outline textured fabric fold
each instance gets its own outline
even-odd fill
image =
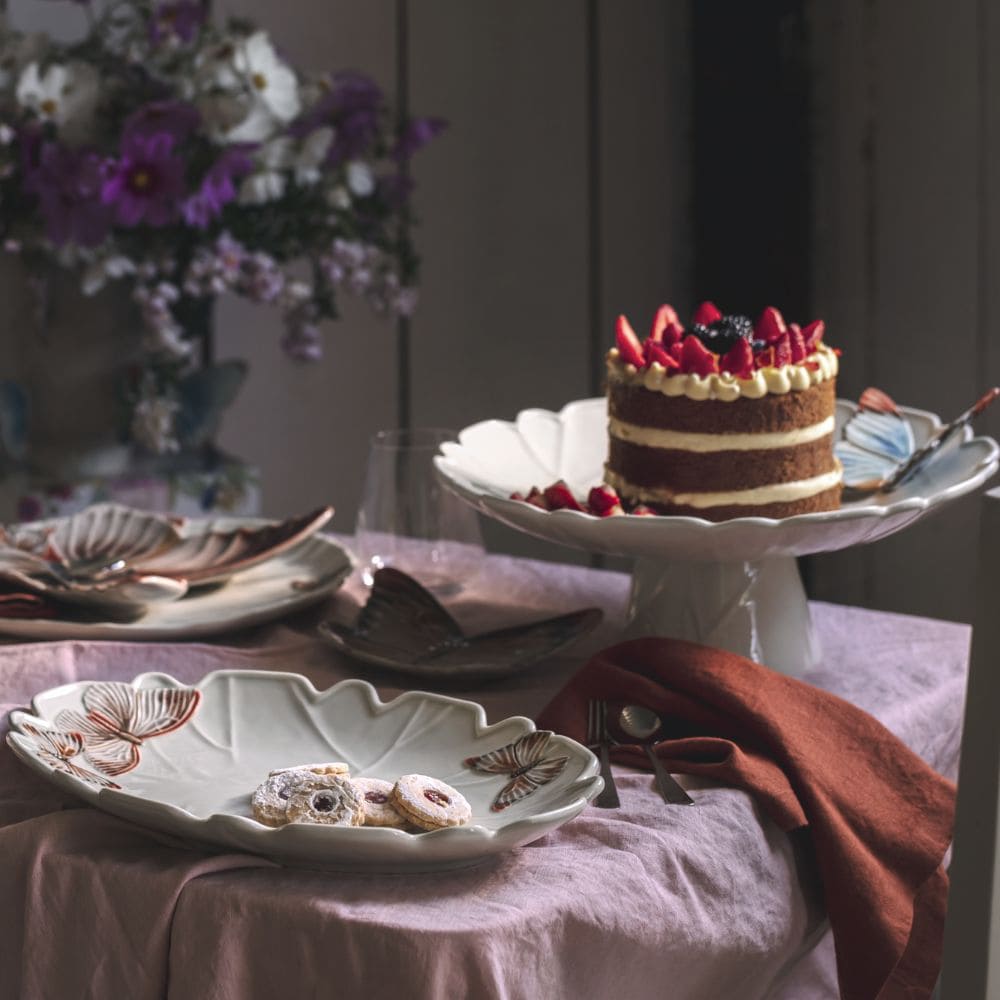
[[[655,710],[665,724],[655,751],[671,771],[706,776],[748,790],[783,830],[809,829],[836,946],[840,989],[843,1000],[930,996],[940,964],[947,880],[941,864],[952,836],[955,789],[872,716],[839,697],[727,652],[676,640],[649,638],[619,644],[595,655],[538,716],[538,725],[584,740],[588,698],[604,698],[612,707],[634,702]],[[621,745],[612,752],[615,760],[638,767],[649,767],[640,749]]]
[[[273,863],[259,857],[237,854],[208,855],[184,848],[139,827],[89,808],[78,808],[40,816],[0,828],[0,899],[19,903],[0,908],[0,999],[127,997],[131,1000],[162,1000],[167,977],[174,912],[186,884],[200,876],[236,868],[274,867]]]

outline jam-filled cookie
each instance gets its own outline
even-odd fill
[[[361,793],[348,778],[335,775],[312,775],[304,779],[299,771],[298,778],[288,799],[287,818],[288,823],[313,823],[338,826],[362,826],[365,813],[364,800]]]
[[[251,803],[253,815],[256,820],[268,826],[275,827],[281,826],[288,822],[287,815],[288,802],[294,788],[303,778],[302,774],[293,770],[285,770],[271,773],[257,788],[252,794]]]
[[[351,778],[352,784],[358,789],[364,801],[364,814],[363,825],[383,827],[402,828],[407,825],[407,820],[396,808],[393,803],[393,783],[381,779],[362,777]]]
[[[271,770],[269,776],[292,771],[302,771],[318,775],[336,775],[345,776],[349,775],[349,764],[342,762],[327,762],[323,763],[303,764]]]
[[[418,774],[400,776],[393,789],[393,804],[413,824],[425,830],[432,830],[463,825],[471,819],[471,808],[467,800],[453,787],[435,778]]]

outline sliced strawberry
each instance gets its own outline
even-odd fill
[[[718,356],[706,348],[698,337],[689,334],[684,340],[682,345],[681,370],[685,373],[692,373],[704,376],[718,371]]]
[[[772,344],[787,332],[787,327],[780,311],[775,308],[768,306],[763,312],[755,325],[755,334],[757,338]]]
[[[786,332],[783,336],[776,341],[772,346],[774,354],[774,367],[780,367],[792,363],[792,351],[789,333]]]
[[[797,324],[791,323],[789,326],[789,338],[790,342],[792,363],[799,363],[806,357],[807,353],[805,346],[803,333]]]
[[[754,369],[754,356],[750,343],[746,340],[741,338],[736,343],[720,360],[719,365],[721,371],[732,373],[736,378],[746,379],[752,376]]]
[[[755,353],[754,358],[754,364],[756,369],[760,369],[768,367],[773,367],[775,363],[774,358],[774,347],[769,347]]]
[[[644,504],[638,504],[631,509],[629,513],[638,516],[657,516],[656,511]]]
[[[525,502],[527,499],[525,495],[518,491],[515,491],[510,494],[510,499]]]
[[[560,480],[545,489],[544,496],[550,510],[567,509],[579,511],[583,511],[583,507],[575,498],[564,480]]]
[[[683,352],[683,340],[674,343],[669,347],[668,352],[669,356],[675,360],[680,368],[682,360]]]
[[[650,364],[657,362],[669,371],[679,369],[679,362],[672,357],[664,348],[661,344],[650,339],[644,343],[644,349],[647,360]]]
[[[543,492],[533,485],[528,494],[525,498],[525,502],[545,510],[549,510],[549,505]]]
[[[618,496],[614,489],[607,485],[594,486],[589,492],[587,505],[591,513],[601,517],[616,516],[624,513]]]
[[[617,320],[616,327],[616,344],[622,359],[625,363],[633,365],[637,368],[641,368],[645,362],[641,344],[633,329],[624,315],[620,315]]]
[[[684,336],[684,329],[679,322],[672,322],[667,324],[663,332],[662,341],[664,345],[668,347],[681,341]]]
[[[825,329],[825,324],[823,320],[815,320],[803,329],[803,335],[805,348],[807,354],[813,353],[817,348],[822,340]]]
[[[676,312],[670,304],[664,304],[659,307],[654,316],[649,337],[654,341],[662,341],[664,332],[667,326],[672,324],[679,325],[678,316]]]
[[[692,318],[692,322],[696,324],[708,325],[724,317],[716,305],[710,301],[703,301],[696,309]]]

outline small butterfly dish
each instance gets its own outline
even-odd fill
[[[593,607],[522,625],[513,626],[470,637],[465,635],[451,614],[416,580],[399,570],[389,567],[376,571],[368,599],[352,627],[329,620],[319,625],[319,634],[348,655],[378,666],[430,678],[490,678],[514,674],[570,645],[595,628],[603,618],[603,611]]]
[[[408,691],[384,703],[370,684],[353,678],[319,691],[303,676],[283,671],[225,670],[209,674],[192,686],[160,673],[142,674],[129,683],[105,680],[77,682],[41,692],[32,699],[30,709],[11,711],[7,742],[16,757],[40,777],[89,804],[134,823],[199,844],[259,854],[284,864],[340,870],[411,872],[463,867],[535,840],[577,816],[603,787],[597,760],[587,748],[564,736],[536,730],[530,719],[514,716],[489,723],[484,708],[475,702],[423,691]],[[473,812],[468,825],[417,833],[385,827],[323,827],[308,823],[269,828],[253,819],[250,794],[272,769],[311,760],[345,761],[352,776],[394,780],[403,773],[430,774],[463,793]]]
[[[887,494],[902,486],[938,455],[949,441],[956,437],[1000,395],[1000,388],[994,386],[974,404],[949,423],[942,425],[918,447],[912,426],[892,399],[880,389],[870,387],[861,394],[856,411],[842,427],[842,437],[834,446],[835,453],[843,468],[843,480],[846,500],[877,494]]]

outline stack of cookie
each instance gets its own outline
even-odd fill
[[[253,816],[259,822],[272,828],[294,823],[313,823],[337,826],[375,826],[420,832],[467,824],[471,817],[471,808],[464,796],[448,784],[432,777],[416,774],[403,775],[394,783],[377,778],[351,777],[348,765],[342,762],[300,765],[272,770],[251,797]]]

